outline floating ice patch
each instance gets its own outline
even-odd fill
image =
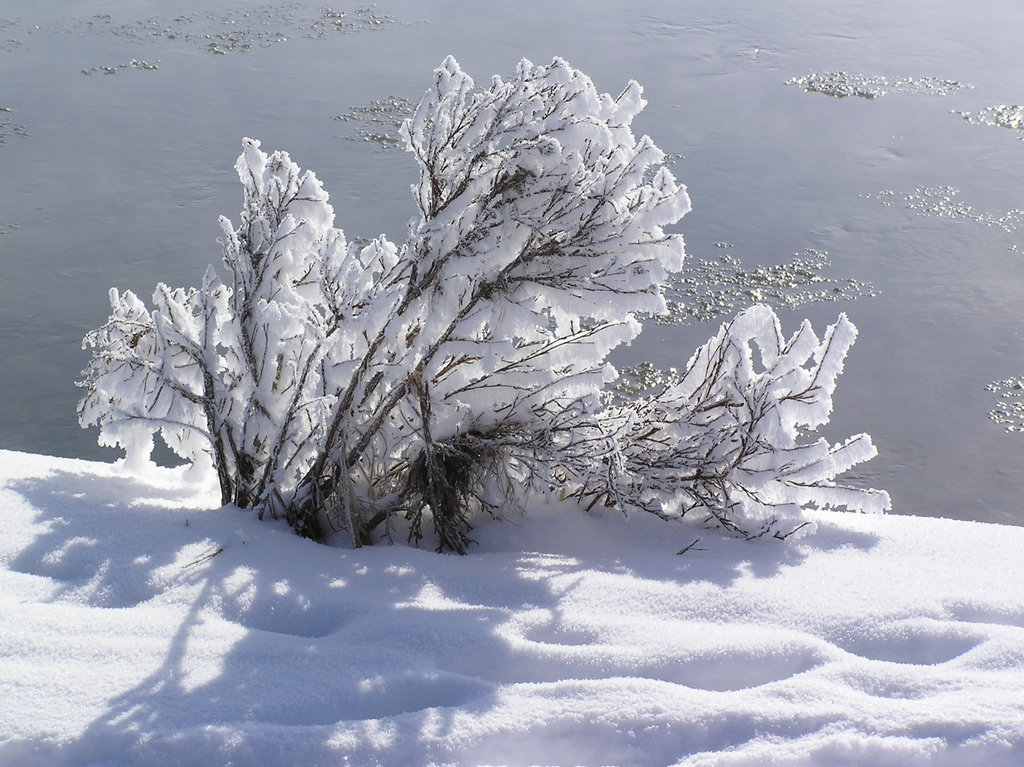
[[[999,105],[986,108],[978,112],[957,112],[967,123],[1005,128],[1017,131],[1019,140],[1024,140],[1024,106],[1018,105]]]
[[[208,42],[207,47],[210,52],[218,55],[222,55],[233,52],[249,52],[254,46],[269,47],[274,44],[284,42],[289,38],[283,33],[279,32],[245,29],[243,30],[233,30],[204,35]]]
[[[9,136],[26,137],[29,133],[24,125],[12,122],[9,116],[11,111],[9,107],[0,106],[0,145],[4,144]]]
[[[192,12],[171,18],[157,17],[120,24],[109,14],[96,15],[84,21],[71,20],[63,22],[63,29],[59,31],[101,34],[110,34],[138,44],[174,42],[185,42],[202,47],[213,53],[245,52],[257,47],[266,47],[287,40],[286,28],[293,24],[292,6],[260,6],[246,11],[222,14]]]
[[[397,96],[372,101],[366,106],[353,107],[343,114],[337,116],[333,119],[352,124],[353,133],[345,138],[350,140],[372,142],[385,149],[401,148],[403,144],[398,131],[404,120],[412,115],[415,106],[406,99]]]
[[[812,73],[812,74],[787,80],[786,84],[799,86],[807,92],[815,92],[838,98],[853,96],[868,99],[872,99],[891,93],[913,93],[931,95],[948,95],[960,89],[972,89],[972,85],[932,77],[916,78],[873,76],[868,76],[843,72]]]
[[[17,39],[9,38],[4,40],[0,40],[0,51],[13,51],[21,46],[21,42]],[[21,23],[14,19],[0,19],[0,34],[4,34],[8,29]]]
[[[272,46],[299,35],[311,38],[322,38],[335,33],[350,33],[381,28],[395,22],[394,18],[380,13],[371,8],[363,8],[351,11],[338,11],[327,8],[314,11],[299,3],[259,6],[242,11],[219,13],[188,13],[171,18],[159,17],[120,24],[109,14],[96,15],[84,21],[64,20],[56,31],[110,34],[138,43],[183,42],[199,46],[214,54],[242,53]]]
[[[822,273],[831,263],[826,251],[807,249],[788,262],[774,266],[762,266],[746,269],[737,258],[727,253],[715,259],[702,259],[689,262],[682,272],[665,290],[669,313],[656,318],[659,323],[676,325],[709,322],[733,314],[739,309],[759,303],[778,308],[792,308],[811,303],[851,300],[865,296],[874,297],[880,293],[871,284],[848,278],[827,277]],[[724,243],[716,243],[717,247],[729,247]]]
[[[989,417],[995,423],[1003,426],[1008,433],[1024,433],[1024,376],[1018,376],[996,381],[987,386],[985,390],[997,394],[999,399],[995,407],[989,411]]]
[[[323,37],[332,33],[346,33],[377,29],[398,22],[395,18],[389,15],[380,13],[371,8],[358,9],[354,11],[338,11],[328,8],[321,9],[320,17],[311,25],[311,32],[316,36]]]
[[[100,73],[106,75],[113,75],[129,69],[133,69],[147,71],[154,71],[158,69],[158,63],[150,63],[142,60],[132,59],[126,64],[120,64],[112,66],[107,66],[93,67],[89,69],[83,69],[82,73],[89,76]]]
[[[680,376],[679,372],[676,368],[660,369],[649,362],[643,362],[638,365],[619,369],[619,377],[610,389],[613,401],[620,402],[631,400],[639,396],[679,380]]]
[[[1011,234],[1024,224],[1024,210],[1014,209],[999,214],[983,211],[979,211],[958,198],[960,190],[950,186],[938,186],[934,187],[919,187],[914,192],[900,197],[891,189],[867,197],[877,199],[885,206],[891,206],[901,201],[904,207],[921,215],[963,220],[971,220],[986,226],[996,226]]]
[[[8,223],[0,220],[0,235],[6,235],[11,233],[19,228],[18,224]]]

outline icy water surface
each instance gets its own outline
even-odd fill
[[[0,424],[0,447],[81,457],[111,457],[75,422],[75,379],[86,360],[80,337],[107,317],[106,291],[112,284],[148,296],[156,282],[197,285],[207,264],[219,261],[217,215],[236,218],[241,194],[232,168],[243,135],[260,139],[267,150],[282,148],[323,179],[349,237],[385,234],[400,241],[414,208],[408,190],[416,171],[397,140],[396,127],[428,86],[433,68],[450,52],[479,80],[510,71],[521,56],[544,62],[561,55],[589,74],[601,89],[617,93],[631,77],[644,84],[649,104],[635,128],[652,136],[692,195],[694,211],[682,221],[691,267],[671,289],[674,311],[617,358],[651,380],[652,371],[685,365],[689,353],[729,315],[754,300],[773,304],[791,330],[807,315],[819,329],[845,311],[862,331],[839,385],[829,437],[871,432],[881,453],[856,480],[891,491],[896,512],[1024,524],[1023,412],[1024,184],[1024,69],[1020,64],[1024,6],[1015,0],[975,4],[926,0],[827,3],[748,0],[611,2],[412,2],[327,7],[321,2],[267,3],[123,0],[26,3],[0,0]]]

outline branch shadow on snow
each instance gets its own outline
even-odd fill
[[[781,540],[768,535],[748,540],[711,522],[703,525],[688,520],[663,520],[651,515],[638,512],[627,517],[615,509],[584,511],[578,507],[545,509],[543,514],[503,519],[479,529],[482,549],[545,552],[576,560],[582,569],[592,568],[607,572],[686,584],[697,580],[727,587],[744,577],[771,578],[784,568],[799,566],[810,553],[850,547],[870,551],[881,539],[875,534],[849,530],[824,520],[807,534]]]
[[[104,706],[73,742],[12,740],[0,747],[0,762],[55,765],[103,762],[137,765],[333,763],[346,754],[353,764],[423,764],[460,758],[453,745],[464,717],[478,719],[501,707],[500,693],[506,685],[645,676],[697,687],[714,683],[687,666],[640,668],[626,657],[580,662],[584,654],[600,650],[602,639],[564,615],[573,593],[595,575],[655,580],[668,589],[701,580],[727,587],[741,577],[766,578],[803,560],[808,550],[874,545],[872,536],[825,528],[798,546],[777,541],[744,542],[715,531],[701,532],[703,550],[675,557],[676,541],[690,542],[694,530],[651,518],[624,520],[570,512],[557,520],[542,513],[508,524],[484,522],[476,529],[481,545],[463,558],[401,546],[340,550],[314,544],[292,534],[283,523],[256,523],[251,512],[174,507],[175,492],[136,478],[57,470],[45,477],[15,481],[8,486],[37,510],[38,536],[11,562],[11,569],[54,579],[51,602],[129,610],[124,650],[135,670],[92,668],[109,692]],[[484,736],[493,757],[496,741],[513,735],[496,733]]]
[[[11,570],[53,579],[55,587],[50,601],[69,600],[99,607],[118,608],[131,607],[153,597],[158,590],[150,575],[173,563],[176,553],[191,545],[201,545],[205,538],[201,527],[189,527],[202,512],[183,502],[181,489],[162,488],[126,473],[99,474],[55,469],[45,476],[9,482],[7,487],[25,499],[37,512],[34,522],[44,530],[11,561]],[[161,535],[154,540],[152,526]]]

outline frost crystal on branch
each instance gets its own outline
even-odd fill
[[[358,546],[406,518],[410,537],[419,541],[430,519],[438,548],[465,552],[472,518],[481,512],[499,515],[532,493],[550,493],[678,517],[697,508],[729,527],[813,505],[874,509],[886,505],[883,496],[833,486],[832,477],[874,453],[866,436],[835,447],[797,442],[797,430],[827,421],[835,380],[855,331],[843,316],[820,343],[807,325],[785,343],[772,311],[760,306],[741,315],[695,355],[682,378],[651,398],[616,407],[604,403],[604,386],[616,377],[607,354],[640,334],[640,317],[665,311],[664,285],[683,265],[683,238],[665,231],[690,209],[686,192],[663,165],[664,156],[648,137],[635,138],[629,126],[645,104],[634,81],[617,98],[598,92],[589,77],[558,59],[546,67],[522,61],[510,79],[494,78],[482,89],[449,57],[401,133],[420,170],[413,192],[418,211],[400,248],[381,237],[364,245],[347,244],[319,180],[280,151],[268,156],[248,138],[236,166],[245,193],[238,227],[223,219],[225,281],[211,267],[198,291],[157,286],[151,311],[131,293],[111,292],[112,317],[84,340],[95,351],[81,383],[80,422],[99,426],[103,444],[148,447],[155,432],[190,462],[210,460],[218,473],[223,501],[284,516],[298,533],[320,540],[344,527]],[[763,370],[756,372],[751,343],[758,347]]]

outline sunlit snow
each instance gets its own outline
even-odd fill
[[[688,524],[566,507],[536,508],[524,517],[476,525],[474,546],[466,557],[440,555],[401,544],[349,550],[309,543],[279,525],[231,508],[215,510],[216,489],[159,468],[132,476],[117,466],[2,451],[0,468],[0,764],[5,765],[531,765],[1020,765],[1024,754],[1024,528],[912,517],[819,513],[817,532],[800,539],[746,541]]]

